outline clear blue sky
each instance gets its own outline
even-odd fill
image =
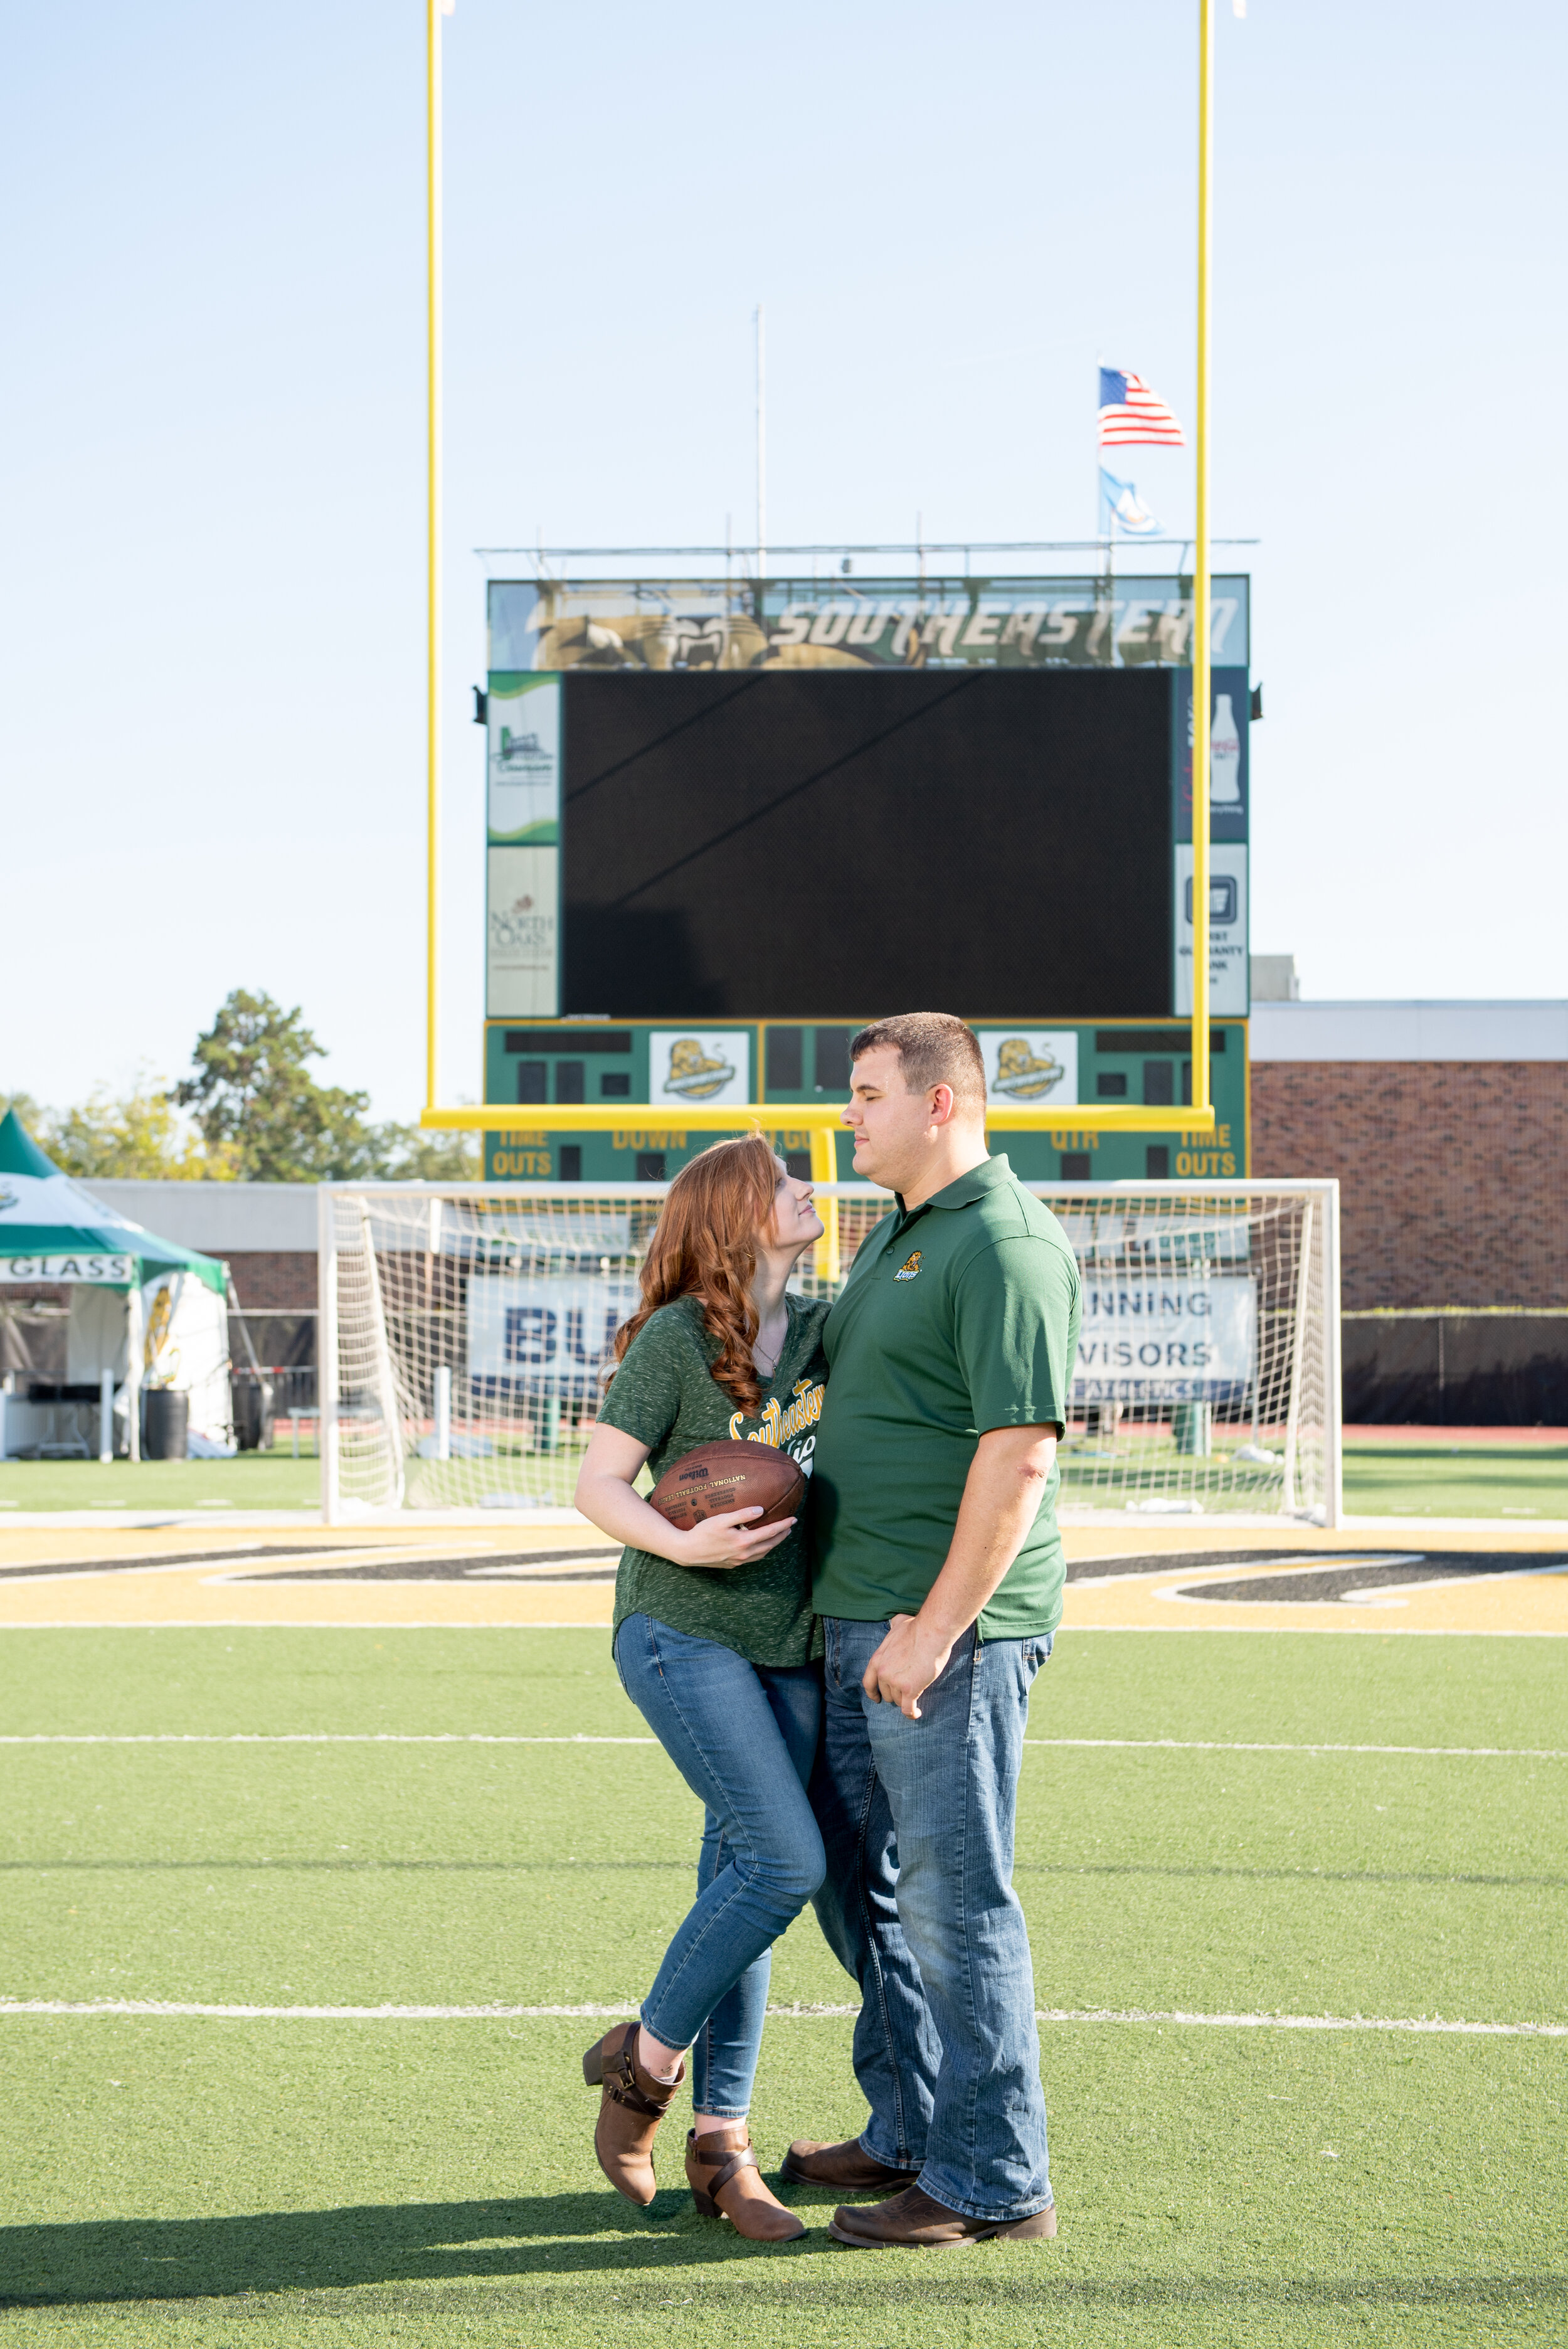
[[[175,1076],[222,995],[242,983],[301,1004],[332,1053],[322,1073],[409,1116],[421,1089],[422,10],[417,0],[12,4],[0,117],[6,240],[3,580],[5,980],[0,1081],[59,1102],[148,1067]],[[1192,0],[822,5],[697,12],[462,0],[448,26],[448,1091],[479,1085],[481,754],[466,689],[482,668],[482,543],[684,543],[747,534],[752,512],[750,310],[767,302],[770,348],[770,531],[774,542],[909,537],[1073,537],[1093,529],[1095,360],[1132,367],[1191,410]],[[1563,11],[1536,0],[1486,13],[1446,0],[1253,0],[1243,23],[1220,0],[1215,530],[1256,536],[1254,661],[1269,714],[1255,738],[1254,947],[1295,951],[1310,996],[1568,994],[1563,725],[1556,699],[1554,391],[1563,379]],[[1134,469],[1146,499],[1176,528],[1191,523],[1189,457],[1150,450]]]

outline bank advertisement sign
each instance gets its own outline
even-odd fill
[[[1016,1103],[1026,1106],[1076,1105],[1078,1100],[1078,1031],[1002,1029],[977,1029],[985,1061],[987,1099],[992,1105]]]
[[[492,768],[498,726],[496,681],[524,672],[580,668],[656,671],[901,667],[1184,667],[1191,662],[1192,584],[1178,576],[981,577],[940,574],[923,577],[701,581],[490,582]],[[1248,662],[1248,579],[1236,574],[1212,582],[1212,658],[1245,669]]]
[[[1248,922],[1248,851],[1245,845],[1211,843],[1209,952],[1212,1016],[1245,1016],[1249,1010]],[[1178,843],[1175,851],[1175,1015],[1191,1015],[1192,1008],[1193,907],[1193,846]]]
[[[1074,1404],[1106,1402],[1149,1402],[1202,1400],[1241,1402],[1254,1374],[1257,1318],[1256,1282],[1250,1276],[1085,1278],[1083,1291],[1082,1323],[1072,1395]]]
[[[560,837],[562,702],[561,679],[550,674],[492,679],[488,695],[488,835],[490,845],[557,846]]]
[[[656,1106],[690,1102],[721,1105],[749,1102],[753,1097],[750,1089],[751,1037],[747,1030],[704,1031],[686,1029],[649,1032],[650,1103]]]
[[[523,847],[491,846],[487,852],[487,941],[486,1006],[488,1018],[556,1018],[559,1010],[559,848],[552,846]]]

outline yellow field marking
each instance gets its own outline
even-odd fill
[[[176,1526],[144,1528],[0,1529],[0,1568],[64,1563],[75,1570],[34,1580],[0,1578],[0,1628],[270,1625],[329,1628],[609,1626],[614,1585],[519,1578],[428,1583],[249,1580],[273,1568],[328,1569],[353,1556],[407,1555],[411,1571],[420,1559],[597,1547],[604,1539],[584,1522],[579,1526],[319,1529]],[[1399,1605],[1182,1600],[1167,1595],[1185,1584],[1255,1578],[1277,1570],[1269,1564],[1192,1568],[1182,1563],[1195,1552],[1274,1550],[1283,1559],[1386,1551],[1506,1551],[1553,1560],[1564,1548],[1537,1529],[1510,1522],[1481,1532],[1422,1536],[1228,1527],[1215,1517],[1169,1526],[1068,1527],[1063,1536],[1069,1560],[1136,1573],[1140,1560],[1170,1558],[1158,1573],[1094,1588],[1068,1584],[1063,1629],[1179,1630],[1235,1629],[1387,1635],[1397,1632],[1568,1636],[1568,1571],[1478,1578],[1392,1592]],[[193,1563],[136,1568],[134,1559],[187,1556]],[[237,1554],[260,1547],[289,1553],[268,1560]]]
[[[1267,1578],[1281,1569],[1268,1560],[1249,1566],[1183,1566],[1182,1556],[1231,1547],[1212,1519],[1204,1528],[1190,1526],[1158,1541],[1098,1530],[1067,1537],[1069,1557],[1103,1561],[1107,1574],[1136,1573],[1138,1557],[1169,1553],[1171,1565],[1157,1573],[1099,1586],[1068,1585],[1063,1629],[1230,1630],[1305,1630],[1386,1635],[1401,1632],[1568,1636],[1568,1568],[1552,1571],[1552,1561],[1564,1555],[1563,1546],[1510,1526],[1482,1534],[1446,1535],[1426,1540],[1318,1532],[1287,1540],[1251,1535],[1237,1537],[1233,1547],[1242,1550],[1276,1549],[1283,1559],[1418,1552],[1436,1559],[1453,1550],[1470,1554],[1503,1551],[1541,1557],[1544,1571],[1459,1578],[1436,1586],[1394,1588],[1376,1603],[1207,1600],[1176,1596],[1207,1583],[1233,1583]]]
[[[579,1526],[316,1530],[190,1527],[0,1531],[0,1569],[35,1564],[72,1568],[34,1580],[0,1578],[0,1629],[66,1625],[84,1628],[265,1625],[334,1628],[557,1624],[609,1625],[614,1586],[505,1578],[441,1583],[254,1581],[253,1576],[339,1567],[352,1557],[374,1557],[379,1564],[406,1553],[411,1572],[421,1558],[524,1556],[530,1551],[612,1547],[586,1521]],[[134,1567],[137,1556],[166,1559],[193,1553],[193,1564]],[[262,1548],[288,1554],[259,1558],[244,1554]]]

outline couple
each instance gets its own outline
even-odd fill
[[[624,1686],[707,1811],[696,1901],[670,1946],[636,2023],[615,2025],[584,2057],[584,2076],[603,2088],[594,2147],[605,2175],[634,2203],[653,2200],[655,2135],[691,2063],[694,2112],[685,2166],[697,2207],[755,2241],[785,2242],[806,2230],[763,2182],[746,2126],[775,1940],[810,1899],[830,1945],[861,1989],[852,2061],[871,2116],[858,2140],[791,2144],[785,2178],[876,2201],[839,2207],[830,2232],[851,2246],[934,2245],[1056,2233],[1028,1939],[1011,1880],[1016,1793],[1030,1687],[1059,1623],[1064,1568],[1054,1501],[1081,1304],[1077,1264],[1057,1221],[986,1149],[984,1061],[974,1032],[946,1014],[913,1014],[875,1022],[852,1040],[854,1171],[895,1192],[898,1208],[864,1239],[832,1308],[786,1293],[795,1262],[821,1232],[810,1185],[789,1175],[759,1133],[705,1150],[673,1181],[642,1276],[644,1302],[616,1336],[617,1366],[583,1462],[577,1506],[625,1546],[615,1599],[614,1658]],[[753,1528],[754,1508],[676,1533],[633,1488],[645,1463],[655,1475],[701,1442],[775,1434],[812,1472],[813,1519]]]

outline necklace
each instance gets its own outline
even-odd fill
[[[783,1350],[788,1330],[788,1319],[786,1315],[785,1328],[778,1346],[769,1355],[761,1345],[761,1333],[759,1329],[758,1340],[752,1344],[753,1365],[766,1377],[770,1378],[776,1370]]]

